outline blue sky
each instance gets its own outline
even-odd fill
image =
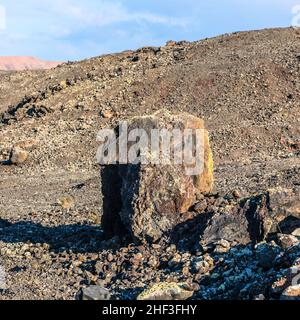
[[[229,32],[274,27],[291,26],[294,15],[291,9],[296,5],[300,5],[300,0],[84,0],[0,0],[0,20],[3,20],[3,9],[1,15],[1,5],[5,10],[5,28],[1,27],[4,23],[0,21],[0,55],[25,55],[36,56],[44,59],[65,61],[70,60],[77,60],[112,52],[117,52],[151,45],[156,46],[164,44],[168,40],[196,40]]]

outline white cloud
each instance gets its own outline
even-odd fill
[[[130,22],[160,24],[172,26],[185,27],[188,23],[187,19],[180,18],[176,18],[149,12],[130,12],[125,6],[118,2],[106,1],[98,1],[92,6],[90,6],[86,3],[82,4],[76,3],[65,0],[66,1],[59,1],[59,5],[55,9],[59,8],[59,12],[74,19],[83,26],[99,26],[97,27],[107,26],[119,23]]]
[[[194,40],[231,31],[290,25],[293,17],[291,9],[295,3],[300,5],[300,0],[213,0],[209,1],[199,0],[87,0],[0,0],[0,4],[4,5],[6,10],[6,30],[0,29],[0,55],[33,55],[48,59],[62,60],[71,59],[78,59],[109,52],[121,51],[125,49],[132,49],[146,45],[160,45],[171,39],[176,40]]]
[[[0,0],[6,9],[7,15],[7,30],[1,30],[0,54],[11,55],[32,55],[39,56],[49,59],[76,59],[100,54],[106,52],[119,51],[139,47],[143,45],[157,45],[163,43],[170,38],[162,32],[166,31],[178,34],[180,31],[187,30],[186,26],[189,24],[189,19],[182,17],[182,12],[174,11],[176,17],[167,11],[162,10],[155,2],[149,2],[150,6],[142,5],[138,8],[128,1],[116,0],[91,0],[87,1],[77,0]],[[125,34],[119,35],[118,31],[123,30]]]

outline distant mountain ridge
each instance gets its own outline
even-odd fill
[[[35,70],[44,69],[50,69],[55,67],[62,63],[63,62],[55,62],[45,61],[34,57],[24,56],[0,56],[0,70],[9,71]]]

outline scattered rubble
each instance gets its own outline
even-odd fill
[[[144,291],[162,283],[191,284],[190,299],[287,299],[298,297],[299,235],[299,183],[300,179],[299,134],[299,31],[292,28],[237,33],[196,42],[170,42],[167,46],[146,48],[98,57],[80,62],[64,64],[57,68],[44,71],[0,72],[0,265],[5,269],[7,289],[0,292],[0,299],[74,299],[79,290],[93,286],[109,290],[112,299],[136,299]],[[151,228],[151,235],[155,242],[126,243],[114,230],[112,239],[105,238],[99,220],[103,217],[99,171],[95,158],[97,146],[96,133],[103,128],[115,128],[120,121],[134,117],[149,116],[163,108],[173,114],[187,113],[205,121],[214,155],[215,177],[215,192],[195,194],[182,208],[182,220],[178,220],[178,211],[173,210],[175,228]],[[7,165],[12,156],[12,146],[28,153],[26,161],[20,164],[15,154],[17,165]],[[56,206],[63,194],[76,200],[76,205]],[[113,201],[113,195],[106,210],[116,212],[120,203]],[[140,225],[135,234],[143,239],[146,232]],[[105,173],[115,178],[115,167]],[[151,207],[151,199],[144,204]],[[133,221],[126,220],[126,228]],[[112,186],[118,181],[111,180]]]

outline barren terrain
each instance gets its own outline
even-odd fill
[[[114,278],[117,271],[105,264],[106,259],[112,265],[118,254],[113,251],[114,244],[102,242],[100,222],[102,204],[99,169],[95,159],[97,148],[96,134],[102,128],[113,128],[119,121],[137,115],[151,114],[155,111],[164,108],[172,112],[184,111],[204,119],[210,134],[215,163],[216,192],[223,194],[238,190],[241,197],[248,197],[274,187],[297,188],[300,184],[300,31],[292,28],[233,33],[196,42],[170,42],[165,46],[157,48],[149,47],[138,50],[97,57],[80,62],[63,64],[51,70],[12,72],[0,71],[0,263],[7,271],[7,289],[0,299],[74,299],[75,295],[82,286],[97,283],[115,290],[122,298],[133,298],[135,291],[127,293],[126,288],[143,287],[143,283],[152,283],[151,273],[145,269],[135,270],[136,274]],[[29,160],[20,166],[8,165],[7,161],[12,147],[19,143],[27,145]],[[128,261],[139,252],[147,251],[147,260],[159,253],[161,249],[130,247],[121,249],[120,256],[128,255]],[[197,281],[189,273],[167,272],[162,268],[154,274],[161,280],[171,278]],[[63,209],[58,200],[65,195],[73,198],[75,203],[69,208]],[[198,293],[197,298],[210,298],[217,297],[210,290],[206,295]],[[222,298],[239,297],[236,292]],[[173,259],[172,247],[166,259]],[[190,260],[188,254],[183,259]],[[246,295],[238,298],[250,298]],[[99,261],[106,267],[99,266]]]

